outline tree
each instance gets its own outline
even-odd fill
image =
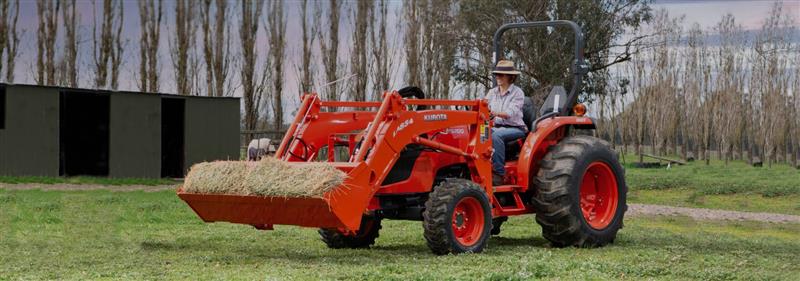
[[[56,0],[37,0],[37,14],[38,18],[37,39],[37,65],[35,79],[37,84],[42,85],[52,85],[55,83],[56,63],[54,59],[55,55],[56,41],[58,29],[58,13],[60,9],[60,1]]]
[[[122,59],[125,47],[127,40],[123,41],[122,36],[122,28],[124,24],[124,4],[120,1],[117,5],[117,11],[115,18],[116,26],[115,34],[113,37],[113,46],[110,55],[111,68],[110,85],[111,89],[117,90],[119,86],[119,77],[120,69],[123,64]]]
[[[193,0],[177,0],[175,8],[175,35],[170,41],[171,56],[175,77],[176,91],[182,95],[193,95],[195,92],[194,86],[196,75],[196,68],[197,60],[194,53],[196,26],[196,6]]]
[[[213,23],[211,19],[212,17],[211,9],[212,0],[204,0],[201,10],[203,37],[204,45],[203,50],[206,67],[206,87],[208,92],[208,96],[214,96],[219,97],[227,95],[227,88],[226,88],[229,69],[231,61],[230,50],[231,43],[229,31],[226,21],[228,13],[228,1],[224,0],[213,0],[215,10]]]
[[[368,45],[369,21],[372,11],[372,0],[357,0],[356,6],[352,15],[354,19],[352,33],[352,49],[350,55],[351,61],[350,63],[351,73],[355,74],[355,87],[353,93],[353,100],[359,101],[363,101],[367,100],[367,88],[369,79],[368,56]]]
[[[6,72],[6,81],[10,83],[14,82],[14,78],[15,62],[18,55],[18,48],[20,40],[20,35],[17,29],[17,25],[19,12],[19,0],[14,1],[14,13],[8,25],[7,32],[6,47],[7,51],[6,58],[7,63]]]
[[[301,59],[300,63],[297,67],[298,76],[298,88],[301,94],[304,93],[311,93],[312,91],[314,77],[312,69],[314,69],[312,48],[314,44],[318,30],[318,22],[321,14],[319,9],[314,9],[312,15],[313,19],[313,23],[309,25],[308,0],[302,0],[300,10],[301,30],[302,28],[301,43],[302,47],[301,54]]]
[[[157,0],[157,5],[155,0],[139,0],[140,26],[140,66],[139,73],[140,75],[139,90],[154,93],[159,91],[159,61],[158,51],[160,40],[160,33],[162,14],[162,0]]]
[[[263,9],[264,2],[260,0],[246,0],[241,2],[241,16],[239,32],[240,36],[242,64],[240,69],[241,73],[242,93],[244,101],[244,126],[245,130],[255,130],[260,113],[260,108],[264,83],[264,75],[260,81],[256,78],[255,69],[257,62],[258,55],[256,47],[256,42],[259,24],[259,19]],[[264,71],[265,75],[268,71]]]
[[[451,0],[434,1],[428,0],[407,1],[404,7],[405,15],[408,19],[406,27],[405,47],[407,62],[407,84],[418,86],[432,98],[447,98],[449,94],[451,77],[457,49],[457,30],[455,20],[456,2]]]
[[[755,154],[765,157],[769,167],[780,157],[785,159],[785,145],[789,128],[787,120],[789,97],[790,76],[788,70],[789,54],[797,55],[791,43],[791,37],[794,32],[794,24],[793,17],[783,11],[782,3],[778,2],[772,8],[754,42],[750,64],[753,65],[749,91],[754,95],[752,100],[755,119],[752,124],[756,127],[754,144],[758,147]]]
[[[273,125],[275,130],[280,130],[283,126],[283,71],[283,66],[286,41],[285,39],[286,29],[286,20],[283,8],[283,1],[272,1],[268,7],[268,22],[269,52],[269,57],[268,61],[272,63],[272,68],[267,71],[272,71],[272,88],[270,92],[271,97],[272,111],[275,119]]]
[[[322,58],[324,69],[325,78],[328,83],[338,80],[341,73],[339,67],[338,51],[339,37],[339,20],[341,4],[338,0],[329,0],[330,5],[328,12],[327,23],[329,28],[326,34],[323,28],[319,28],[319,33],[320,51]],[[341,83],[333,83],[320,90],[324,91],[327,100],[339,100],[338,94]],[[322,25],[322,20],[318,22]]]
[[[425,0],[411,0],[403,2],[404,17],[406,22],[405,31],[404,44],[406,56],[406,63],[407,71],[406,82],[408,85],[417,86],[421,85],[421,76],[420,72],[421,64],[420,60],[421,50],[421,34],[420,30],[422,25],[422,18],[421,14],[420,1],[427,1]]]
[[[798,169],[800,169],[800,99],[796,93],[792,95],[791,112],[790,120],[795,120],[792,124],[792,129],[790,131],[792,138],[790,141],[793,152],[791,151],[792,165]],[[794,80],[793,89],[800,89],[800,67],[795,67]],[[795,56],[794,65],[800,65],[800,56]]]
[[[103,0],[103,8],[102,21],[99,32],[99,42],[98,39],[98,30],[96,10],[96,0],[93,4],[93,17],[94,27],[92,35],[95,72],[95,79],[94,83],[96,88],[105,88],[108,86],[115,90],[118,86],[118,80],[119,70],[123,49],[121,33],[124,17],[123,3],[121,1],[107,0]]]
[[[430,92],[434,98],[445,99],[450,98],[450,87],[457,48],[458,45],[451,43],[457,41],[457,37],[455,21],[455,6],[457,2],[453,0],[444,0],[442,1],[432,1],[432,12],[428,14],[429,21],[433,27],[432,38],[435,38],[431,44],[431,49],[427,56],[429,59],[428,71],[432,73],[429,82]]]
[[[724,154],[725,165],[731,159],[734,148],[742,146],[742,138],[745,128],[745,120],[743,98],[746,94],[744,90],[746,73],[744,66],[745,47],[747,43],[741,25],[737,24],[732,14],[726,14],[714,28],[719,37],[719,45],[713,57],[715,70],[718,74],[714,82],[715,91],[720,95],[719,99],[718,114],[719,118],[717,124],[718,143],[717,150]]]
[[[371,60],[373,65],[371,73],[372,75],[372,81],[374,86],[372,99],[379,99],[384,91],[389,90],[391,78],[393,74],[392,70],[395,62],[395,56],[389,53],[389,49],[395,47],[395,44],[390,44],[387,34],[388,5],[386,0],[380,0],[374,12],[370,13],[370,22],[373,22],[370,34],[370,42],[372,47]]]
[[[61,77],[62,75],[63,84],[72,87],[78,87],[78,63],[77,65],[78,51],[77,24],[78,16],[76,12],[76,0],[66,0],[63,12],[62,19],[64,24],[65,34],[63,38],[64,40],[64,55],[62,63],[63,64]]]
[[[7,47],[9,39],[8,33],[9,31],[9,23],[8,19],[9,15],[10,1],[2,1],[0,4],[0,59],[2,58],[2,55]],[[3,63],[1,59],[0,62],[0,73],[2,73]]]

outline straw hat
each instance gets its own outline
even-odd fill
[[[492,72],[494,74],[504,74],[515,75],[519,75],[522,73],[521,72],[515,69],[514,64],[512,61],[508,60],[500,60],[497,64],[495,68]]]

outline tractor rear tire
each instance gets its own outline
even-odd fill
[[[623,228],[623,217],[627,209],[626,200],[627,188],[624,177],[624,170],[619,163],[617,155],[604,140],[589,136],[579,135],[565,138],[551,149],[541,162],[535,183],[538,188],[533,199],[537,211],[536,222],[542,226],[542,234],[555,247],[599,247],[613,242],[619,229]]]
[[[428,246],[437,255],[468,253],[479,253],[486,247],[492,228],[492,218],[490,201],[485,191],[478,185],[470,180],[451,178],[445,180],[435,187],[425,204],[423,215],[424,236]]]
[[[380,219],[366,216],[362,218],[360,227],[355,235],[347,235],[335,229],[319,229],[319,233],[322,241],[330,248],[335,249],[349,248],[353,249],[364,248],[368,248],[374,244],[376,239],[379,237],[379,230],[382,228]]]

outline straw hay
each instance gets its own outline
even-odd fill
[[[184,181],[183,190],[190,193],[228,194],[289,197],[322,197],[324,193],[342,184],[347,174],[326,163],[303,163],[303,165],[293,165],[270,156],[259,161],[221,161],[200,163],[192,166]]]

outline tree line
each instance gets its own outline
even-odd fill
[[[534,0],[409,0],[398,3],[384,0],[273,1],[255,0],[138,0],[138,38],[122,37],[130,21],[122,0],[92,0],[91,12],[77,8],[77,0],[36,0],[35,62],[31,63],[32,80],[41,85],[118,89],[125,58],[139,58],[133,75],[135,86],[141,92],[159,92],[166,83],[181,95],[242,96],[243,130],[283,129],[298,94],[313,91],[330,100],[377,100],[384,91],[409,85],[419,86],[430,98],[477,98],[491,86],[492,38],[496,29],[504,23],[561,19],[575,20],[583,29],[586,43],[584,53],[591,71],[582,85],[570,85],[573,37],[569,29],[558,28],[507,32],[501,57],[514,60],[523,73],[518,83],[539,105],[553,86],[580,87],[582,101],[594,103],[600,123],[598,134],[626,153],[630,148],[641,156],[649,147],[650,153],[710,161],[714,153],[721,160],[744,159],[754,163],[790,162],[797,167],[800,155],[800,101],[795,94],[800,87],[800,61],[795,18],[777,2],[758,32],[745,31],[732,15],[723,16],[713,28],[705,31],[696,24],[687,29],[683,18],[652,10],[649,0],[542,1]],[[20,0],[0,0],[0,78],[13,83],[20,42],[26,31],[19,28]],[[81,34],[80,17],[92,17],[87,33]],[[80,65],[78,57],[88,52],[92,63]],[[296,85],[287,86],[287,72],[295,78]],[[163,70],[173,73],[170,82],[161,77]],[[296,30],[287,30],[287,24],[294,22]]]
[[[663,10],[655,14],[645,42],[647,47],[628,64],[619,68],[607,94],[599,97],[599,116],[603,121],[599,133],[627,153],[629,148],[641,157],[648,147],[651,153],[661,155],[678,155],[683,158],[703,160],[707,165],[714,156],[726,163],[731,160],[745,160],[755,165],[781,163],[788,163],[799,168],[800,146],[800,100],[797,96],[800,88],[800,48],[795,16],[778,2],[772,8],[759,31],[746,31],[733,15],[724,15],[710,30],[703,30],[697,23],[684,30],[683,17],[673,17]]]
[[[122,67],[132,58],[140,64],[132,72],[136,90],[143,92],[159,92],[167,82],[180,95],[241,96],[243,101],[243,128],[247,130],[268,128],[280,130],[285,125],[284,114],[300,92],[316,92],[330,100],[377,100],[383,91],[408,85],[419,86],[432,98],[471,98],[482,96],[490,86],[491,38],[497,27],[507,22],[559,19],[571,19],[583,26],[587,36],[587,58],[593,62],[592,74],[582,89],[603,91],[610,66],[630,60],[637,38],[622,38],[626,30],[637,29],[650,18],[649,0],[544,1],[526,0],[483,1],[479,0],[410,0],[399,3],[384,0],[328,1],[198,0],[137,0],[139,36],[135,38],[123,38],[132,14],[122,0],[96,0],[91,2],[91,11],[76,8],[81,3],[74,0],[36,0],[35,64],[31,64],[33,80],[38,84],[118,90]],[[546,93],[537,89],[568,83],[572,36],[567,29],[562,32],[537,31],[511,32],[505,41],[508,50],[502,56],[516,60],[525,74],[521,84],[532,95],[543,98]],[[0,52],[5,58],[5,81],[13,82],[20,37],[26,32],[17,28],[20,0],[0,0]],[[287,72],[296,76],[298,93],[287,93]],[[91,63],[81,65],[79,56],[88,52]],[[83,16],[92,18],[89,28],[79,25]],[[293,21],[299,26],[298,30],[287,31],[287,23]],[[298,42],[287,42],[288,32],[297,34]],[[173,79],[165,82],[162,71],[170,71]],[[286,3],[299,6],[290,13]],[[169,56],[161,56],[163,47]],[[622,46],[622,52],[611,51]],[[90,74],[91,80],[80,79]]]

